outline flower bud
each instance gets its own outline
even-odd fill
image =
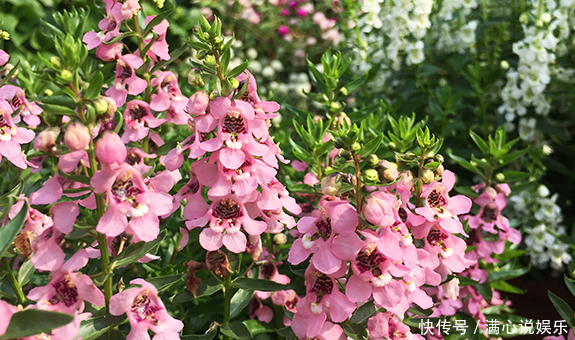
[[[443,174],[444,168],[443,164],[440,164],[435,170],[435,174],[437,177],[441,177]]]
[[[506,181],[505,176],[503,173],[497,173],[495,177],[498,182],[504,182]]]
[[[108,103],[105,99],[101,98],[99,98],[93,102],[93,104],[97,114],[103,114],[107,112],[108,110]]]
[[[453,278],[453,279],[446,283],[441,286],[443,291],[444,296],[446,296],[451,299],[456,301],[459,295],[459,289],[460,291],[459,283],[460,283],[458,278]]]
[[[287,240],[287,236],[285,234],[281,233],[274,235],[274,243],[277,245],[281,245],[286,244]]]
[[[125,283],[123,282],[123,278],[120,278],[120,280],[117,284],[116,287],[119,293],[121,293],[125,288]]]
[[[359,152],[361,149],[361,144],[357,142],[354,142],[351,147],[351,150],[355,153]]]
[[[186,111],[191,115],[201,115],[205,114],[209,104],[210,100],[209,95],[204,91],[198,91],[191,96],[186,107]]]
[[[433,171],[432,171],[428,169],[424,169],[422,173],[422,179],[424,184],[428,184],[432,182],[433,181],[435,176],[434,175]]]
[[[68,70],[62,70],[60,73],[60,77],[65,81],[72,81],[73,79],[73,74]]]
[[[321,190],[324,195],[333,196],[337,196],[340,192],[342,184],[341,183],[341,177],[339,173],[331,173],[322,179],[321,186]]]
[[[53,56],[49,59],[50,64],[56,68],[61,68],[61,61],[59,57]]]
[[[342,139],[340,138],[338,138],[334,140],[334,146],[337,148],[344,148],[345,146],[345,145]]]
[[[64,137],[64,143],[71,151],[86,150],[91,140],[91,136],[88,130],[84,125],[79,122],[71,122],[67,127]]]
[[[376,154],[371,154],[367,156],[366,159],[367,162],[370,167],[374,167],[378,165],[379,159]]]
[[[238,80],[236,78],[233,78],[229,79],[229,80],[233,89],[237,89],[238,88],[240,84]]]
[[[218,249],[217,251],[211,251],[207,253],[205,262],[208,270],[221,277],[224,278],[231,272],[227,256],[222,251]]]
[[[385,179],[386,180],[391,182],[397,179],[399,175],[398,169],[392,166],[383,171],[383,176]]]
[[[366,181],[374,182],[378,182],[379,180],[379,176],[378,172],[374,169],[368,169],[364,171],[364,177]]]
[[[34,145],[33,146],[34,150],[43,152],[48,153],[57,153],[57,148],[55,144],[57,138],[60,132],[59,128],[49,128],[44,130],[37,135],[34,141]]]
[[[352,155],[349,151],[341,149],[338,153],[339,156],[346,160],[350,160],[352,159]]]
[[[500,68],[503,70],[508,70],[510,67],[510,65],[508,61],[504,60],[503,59],[500,63]]]
[[[111,165],[115,163],[119,164],[123,163],[126,158],[127,154],[126,148],[124,144],[118,135],[114,132],[106,131],[96,144],[96,155],[99,161],[107,165]]]
[[[216,61],[214,56],[212,55],[207,55],[204,61],[207,66],[214,66],[216,65]]]

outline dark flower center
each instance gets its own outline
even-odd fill
[[[115,197],[118,202],[122,202],[129,199],[134,199],[136,195],[138,195],[142,191],[135,186],[130,176],[123,176],[117,179],[112,186],[111,192]]]
[[[260,272],[265,279],[268,280],[269,280],[274,273],[275,272],[275,268],[272,263],[268,262],[265,262],[260,268]]]
[[[227,133],[234,134],[238,134],[246,132],[244,121],[241,115],[236,111],[231,111],[225,117],[222,130]]]
[[[158,306],[152,305],[151,301],[149,297],[149,292],[145,291],[147,292],[140,293],[134,300],[130,310],[134,315],[137,322],[141,322],[145,320],[149,320],[152,324],[157,325],[159,324],[159,319],[158,321],[154,313],[162,309]]]
[[[17,95],[16,95],[12,98],[11,103],[13,107],[18,107],[22,105],[23,104],[19,96]]]
[[[357,266],[361,273],[363,273],[367,271],[371,271],[376,278],[383,274],[381,270],[378,266],[387,259],[376,249],[375,243],[361,250],[357,256],[356,259]]]
[[[2,110],[0,110],[0,129],[8,126],[8,122],[5,117],[5,112]]]
[[[326,241],[331,235],[332,229],[331,224],[331,220],[332,219],[328,218],[327,219],[323,219],[315,223],[316,226],[318,230],[317,231],[312,237],[311,239],[314,240],[318,240],[316,239],[322,238]]]
[[[447,248],[444,243],[444,242],[448,237],[449,236],[436,229],[431,229],[427,237],[427,239],[428,243],[432,246],[439,246],[444,250],[448,249]]]
[[[140,155],[135,152],[132,151],[127,154],[126,162],[132,166],[137,164],[141,162],[142,158]]]
[[[320,302],[322,297],[326,294],[331,294],[334,284],[332,279],[328,276],[324,274],[318,273],[320,276],[317,277],[313,287],[312,286],[311,292],[317,294],[317,301],[315,302],[319,303]]]
[[[66,307],[70,307],[78,302],[79,298],[77,287],[66,277],[65,278],[53,284],[55,291],[55,295],[50,298],[48,302],[53,305],[63,302]]]
[[[145,108],[139,105],[135,105],[130,108],[130,115],[133,120],[138,120],[138,121],[145,116],[146,116],[147,112]]]
[[[443,208],[441,208],[447,204],[447,203],[445,199],[438,190],[433,190],[429,195],[427,198],[427,201],[431,207],[436,209],[441,212],[443,212]]]
[[[124,80],[131,77],[133,73],[132,68],[127,64],[121,61],[118,61],[118,65],[120,66],[120,69],[118,73],[120,79]]]
[[[407,217],[408,217],[407,213],[404,208],[400,207],[398,211],[398,214],[401,220],[401,221],[405,223],[407,221]]]
[[[218,204],[215,208],[213,212],[213,216],[223,219],[233,219],[241,217],[242,213],[240,207],[236,202],[231,199],[223,198]]]
[[[497,219],[498,211],[496,204],[492,203],[490,203],[484,207],[482,215],[481,214],[481,219],[489,223],[493,222]]]

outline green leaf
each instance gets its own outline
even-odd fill
[[[194,340],[211,340],[216,336],[217,332],[218,331],[214,331],[204,334],[185,335],[180,337],[181,339]]]
[[[252,335],[249,331],[249,330],[246,326],[246,325],[241,322],[237,321],[232,321],[229,326],[224,326],[220,327],[220,329],[221,333],[231,338],[236,339],[252,339]]]
[[[17,235],[20,231],[24,224],[28,215],[29,209],[29,205],[27,201],[25,201],[24,204],[16,216],[5,224],[0,230],[0,258],[4,256],[3,254],[7,251],[12,244]]]
[[[27,309],[13,314],[10,320],[10,323],[6,331],[0,338],[1,339],[15,339],[22,338],[42,333],[50,334],[53,329],[61,327],[69,323],[74,319],[73,315],[36,309]]]
[[[270,333],[275,331],[275,327],[273,325],[269,324],[265,324],[256,320],[246,320],[242,321],[252,335],[255,335],[265,333]]]
[[[72,181],[79,182],[85,184],[90,185],[90,178],[84,175],[75,175],[63,172],[62,170],[58,169],[58,173],[63,177]]]
[[[230,318],[232,319],[239,315],[244,308],[248,306],[254,293],[253,290],[244,289],[240,289],[232,296],[230,304]]]
[[[96,339],[107,332],[110,329],[120,324],[126,320],[126,315],[117,316],[107,315],[100,317],[95,317],[85,320],[81,322],[78,334],[76,339],[82,338],[84,340],[91,340]]]
[[[497,289],[495,290],[516,294],[524,294],[526,290],[523,290],[517,287],[512,285],[505,281],[499,281],[491,284],[492,288]]]
[[[575,296],[575,282],[571,279],[566,276],[568,275],[565,275],[564,278],[565,283],[567,287],[573,296]]]
[[[367,339],[368,337],[367,331],[365,327],[359,324],[353,323],[347,323],[347,322],[341,325],[346,335],[350,337],[355,340],[360,340]]]
[[[380,133],[380,134],[367,143],[362,149],[360,155],[361,157],[365,157],[371,154],[372,154],[376,153],[383,140],[384,135],[382,134],[384,133]]]
[[[470,130],[469,133],[470,136],[475,143],[479,148],[484,155],[490,154],[489,153],[489,148],[487,144],[479,135],[474,132]]]
[[[349,322],[361,324],[365,322],[377,312],[377,308],[374,304],[373,301],[368,301],[368,302],[364,304],[358,308],[356,310],[352,315]]]
[[[182,278],[182,274],[175,274],[177,275],[172,275],[152,278],[148,279],[146,279],[146,281],[154,286],[158,291],[159,292],[161,292],[169,288],[176,283]]]
[[[520,268],[508,270],[504,270],[493,272],[488,274],[488,280],[491,284],[492,283],[503,280],[507,280],[515,278],[525,274],[530,271],[530,267],[523,267],[525,268]]]
[[[27,260],[29,261],[24,262],[20,268],[18,272],[18,277],[17,279],[20,286],[24,286],[28,283],[35,272],[36,270],[32,262],[33,261]]]
[[[49,104],[44,104],[38,103],[38,105],[46,112],[44,113],[59,115],[65,115],[75,117],[77,116],[76,112],[72,109],[64,106]]]
[[[484,283],[476,285],[476,287],[479,293],[483,296],[485,300],[490,301],[491,301],[493,292],[492,293],[491,285],[487,282]]]
[[[97,74],[92,78],[88,87],[85,92],[84,97],[87,100],[94,100],[98,98],[104,82],[104,77],[102,73],[103,72],[97,72]]]
[[[175,8],[175,5],[171,2],[166,2],[164,6],[158,15],[155,16],[146,26],[143,33],[143,36],[147,36],[152,30],[153,28],[159,24],[173,12]]]
[[[464,168],[474,173],[478,174],[484,178],[484,174],[475,166],[465,159],[450,152],[448,153],[450,157],[451,158]]]
[[[519,181],[526,179],[530,177],[530,175],[528,172],[512,171],[508,171],[500,173],[505,177],[505,183],[507,183]]]
[[[291,328],[291,327],[287,326],[289,327],[284,327],[276,330],[276,333],[281,336],[285,338],[296,337],[297,337]]]
[[[230,62],[231,55],[231,51],[230,49],[226,49],[221,58],[220,65],[223,74],[225,75],[226,72]]]
[[[276,291],[290,289],[287,285],[280,284],[276,282],[268,280],[247,278],[242,278],[235,281],[234,286],[236,288],[251,290],[266,291]]]
[[[7,82],[11,80],[12,78],[16,73],[18,69],[18,67],[19,61],[10,71],[8,74],[1,79],[0,80],[0,87],[1,87]]]
[[[207,44],[202,42],[196,41],[191,41],[190,40],[186,41],[186,43],[188,46],[198,51],[208,51],[210,50],[210,46]]]
[[[456,186],[454,189],[459,193],[464,195],[468,197],[473,199],[478,197],[479,195],[477,192],[469,187],[462,187]]]
[[[135,262],[141,258],[148,253],[153,253],[162,241],[166,235],[166,231],[164,229],[154,241],[148,242],[140,242],[133,244],[129,246],[125,249],[117,256],[112,260],[116,262],[116,267],[124,266]]]
[[[360,86],[367,80],[368,76],[368,74],[365,74],[365,75],[348,83],[342,87],[346,88],[348,95]]]
[[[569,304],[559,297],[550,291],[548,291],[549,298],[562,318],[567,321],[567,323],[571,328],[575,327],[575,315]]]
[[[236,77],[245,71],[248,66],[249,62],[248,59],[241,64],[233,68],[226,76],[227,78],[231,78]]]

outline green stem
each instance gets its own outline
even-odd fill
[[[421,148],[421,152],[420,161],[418,168],[418,178],[416,188],[416,207],[420,207],[424,205],[422,203],[422,199],[421,195],[423,190],[423,171],[425,164],[425,154],[427,150],[425,148]]]
[[[224,307],[223,318],[224,326],[229,326],[230,322],[232,290],[233,287],[232,276],[233,275],[229,274],[226,277],[224,284],[223,292],[224,296]],[[228,337],[224,335],[224,340],[230,339]]]
[[[181,231],[179,231],[178,237],[176,243],[175,248],[169,263],[172,265],[175,264],[175,261],[179,251],[179,244],[182,239],[183,235]]]
[[[99,233],[97,238],[101,255],[102,274],[106,275],[111,274],[113,271],[110,266],[110,257],[108,251],[106,237],[104,234]],[[95,148],[93,141],[90,142],[88,153],[90,164],[90,171],[93,178],[98,169],[96,161]],[[109,306],[109,301],[113,292],[113,275],[109,276],[104,283],[104,291],[106,306]],[[97,215],[98,221],[101,219],[105,212],[105,207],[103,194],[96,194]]]
[[[19,304],[23,304],[26,300],[25,296],[23,292],[22,288],[14,275],[9,263],[8,262],[6,257],[5,257],[1,259],[2,265],[2,266],[7,274],[8,278],[9,281],[13,289],[16,294]]]
[[[358,157],[354,153],[353,157],[355,169],[356,177],[356,200],[357,212],[361,214],[362,208],[362,183],[360,179],[361,175],[361,173],[359,161]]]
[[[274,315],[276,324],[276,329],[280,329],[284,327],[283,319],[283,315],[284,315],[282,307],[274,304],[273,307],[274,311]],[[284,337],[278,334],[277,338],[278,340],[282,340],[285,338]]]

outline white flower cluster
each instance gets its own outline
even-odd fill
[[[568,252],[569,246],[561,241],[558,237],[565,233],[565,229],[561,224],[563,219],[560,208],[556,203],[558,196],[557,194],[551,195],[547,187],[541,184],[535,192],[529,191],[525,191],[518,195],[511,197],[510,200],[517,215],[523,225],[528,226],[525,230],[526,236],[524,240],[531,259],[531,263],[538,268],[543,269],[549,264],[553,270],[560,271],[571,260],[571,256]]]
[[[441,2],[441,8],[437,14],[432,18],[433,28],[430,33],[437,49],[444,52],[450,53],[454,52],[463,53],[468,49],[473,49],[476,41],[476,31],[478,24],[478,20],[469,20],[470,15],[478,8],[478,4],[476,0],[446,0]]]
[[[361,3],[360,9],[363,14],[357,25],[361,28],[360,39],[364,42],[363,47],[369,47],[369,52],[381,50],[383,61],[395,70],[400,70],[403,59],[402,54],[406,53],[406,63],[409,65],[422,63],[425,58],[423,38],[431,24],[429,16],[433,6],[433,0],[401,0],[393,1],[373,0],[366,0]]]
[[[575,0],[561,0],[557,2],[553,0],[547,0],[539,6],[539,1],[533,1],[530,14],[537,18],[534,22],[529,22],[527,12],[521,17],[524,36],[522,40],[513,44],[513,52],[520,57],[517,69],[511,68],[507,73],[507,82],[501,93],[503,103],[498,109],[499,113],[504,115],[510,130],[514,128],[513,122],[516,116],[520,116],[519,122],[520,126],[535,126],[534,120],[529,120],[525,117],[528,107],[532,106],[537,115],[545,116],[549,113],[551,106],[550,99],[544,94],[554,72],[556,55],[564,54],[566,49],[564,43],[569,37],[570,30],[569,13],[573,8]],[[522,138],[527,141],[533,142],[537,134],[523,134]]]

